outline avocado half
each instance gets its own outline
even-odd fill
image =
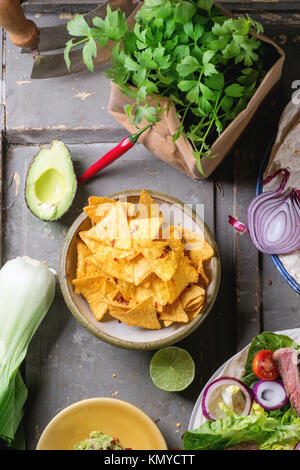
[[[25,197],[27,205],[31,212],[40,219],[47,221],[53,221],[58,219],[63,216],[72,204],[77,188],[77,181],[69,151],[63,142],[54,139],[51,143],[50,148],[43,147],[35,157],[32,162],[27,174],[25,186]]]

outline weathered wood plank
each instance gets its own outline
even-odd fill
[[[71,12],[80,12],[84,13],[92,10],[95,6],[104,2],[104,0],[49,0],[45,1],[41,0],[26,0],[22,2],[25,13],[33,13],[58,12],[62,11]],[[275,0],[256,1],[248,0],[244,1],[234,0],[221,0],[218,2],[225,5],[229,10],[242,12],[245,11],[257,11],[261,10],[280,11],[284,12],[298,10],[299,8],[299,4],[298,0],[291,0],[279,1]]]
[[[217,300],[215,310],[215,342],[216,346],[215,359],[215,368],[219,367],[222,363],[235,353],[236,347],[236,335],[235,318],[236,314],[235,285],[235,267],[234,244],[234,235],[231,228],[227,222],[227,215],[231,212],[234,198],[233,187],[233,172],[234,162],[233,155],[231,152],[226,158],[217,170],[212,177],[214,182],[215,194],[215,204],[214,211],[216,240],[218,244],[221,256],[221,269],[222,267],[221,288]]]
[[[114,142],[126,135],[126,131],[116,122],[108,112],[107,108],[110,91],[110,82],[104,75],[105,67],[99,68],[95,74],[88,71],[78,74],[54,79],[34,80],[30,79],[33,62],[30,54],[21,54],[20,50],[8,41],[6,53],[7,57],[6,72],[6,133],[8,141],[16,144],[45,143],[56,138],[62,139],[67,143],[102,142]],[[59,20],[57,15],[44,14],[35,20],[39,26],[60,24],[66,20]],[[27,16],[34,19],[34,16]]]
[[[289,287],[289,286],[283,279],[273,264],[270,257],[265,256],[263,260],[263,273],[262,280],[263,296],[262,296],[264,316],[264,329],[268,331],[277,331],[292,328],[300,328],[300,302],[299,295]]]

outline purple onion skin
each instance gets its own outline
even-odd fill
[[[300,190],[293,189],[286,195],[282,195],[290,176],[290,170],[287,168],[281,168],[273,174],[268,176],[263,182],[264,185],[281,173],[282,177],[281,183],[276,190],[263,192],[256,196],[250,203],[247,210],[247,215],[248,227],[231,216],[228,221],[236,230],[243,232],[249,232],[251,240],[255,247],[261,252],[266,254],[275,255],[290,254],[300,249],[300,233],[299,229],[300,221]],[[269,225],[281,212],[286,212],[286,225],[282,227],[285,232],[281,238],[275,242],[269,242],[268,235]]]
[[[277,405],[272,407],[267,407],[260,402],[257,396],[257,391],[260,385],[260,384],[265,383],[275,382],[279,384],[284,390],[285,391],[282,381],[278,380],[268,381],[264,380],[260,380],[260,381],[256,383],[252,389],[255,397],[256,402],[261,406],[267,411],[271,411],[276,410],[281,408],[289,402],[289,400],[287,394],[286,395],[285,399]]]
[[[295,446],[293,450],[300,450],[300,440]]]
[[[217,419],[210,415],[206,407],[206,398],[209,390],[212,385],[218,382],[227,380],[233,382],[237,385],[240,385],[248,394],[250,399],[251,405],[249,411],[250,412],[252,404],[254,397],[252,390],[250,389],[239,380],[235,378],[225,376],[227,377],[221,377],[217,379],[212,382],[205,388],[202,401],[202,412],[205,418],[209,420],[216,421],[216,420]]]

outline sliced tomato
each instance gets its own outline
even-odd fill
[[[274,351],[270,350],[260,350],[255,356],[253,360],[253,371],[256,376],[257,377],[262,380],[275,380],[279,376],[279,372],[275,361],[273,358]]]

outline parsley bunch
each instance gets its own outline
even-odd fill
[[[71,35],[80,37],[79,41],[73,38],[67,42],[65,50],[66,65],[70,67],[69,53],[72,47],[83,44],[83,62],[93,72],[93,58],[97,53],[97,44],[104,46],[110,39],[116,43],[113,49],[111,69],[106,71],[107,77],[120,86],[122,92],[135,100],[135,104],[125,106],[125,112],[137,127],[143,118],[150,123],[159,121],[164,110],[159,102],[154,105],[151,101],[153,95],[167,97],[175,104],[177,113],[181,123],[173,137],[174,142],[182,134],[191,142],[199,171],[203,174],[201,158],[215,158],[210,153],[210,146],[226,127],[247,105],[263,77],[261,57],[262,53],[262,43],[250,33],[251,28],[262,33],[262,26],[250,18],[227,18],[213,4],[213,0],[145,0],[135,17],[135,25],[132,31],[128,29],[124,14],[119,9],[114,11],[108,6],[106,19],[94,18],[92,28],[87,24],[82,15],[78,15],[68,23],[68,30]]]

